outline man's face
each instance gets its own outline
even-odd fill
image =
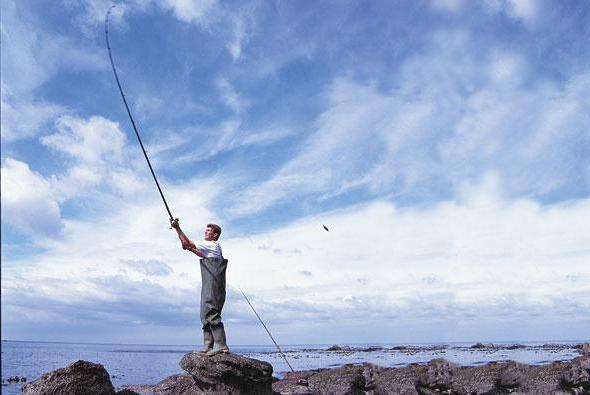
[[[206,227],[205,234],[205,240],[212,241],[216,240],[217,232],[216,234],[215,230],[210,227]]]

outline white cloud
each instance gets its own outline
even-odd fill
[[[425,209],[400,209],[388,203],[380,202],[305,219],[286,228],[238,241],[227,241],[225,250],[232,252],[232,261],[253,263],[231,266],[230,283],[237,284],[259,295],[264,306],[290,300],[308,303],[331,315],[353,320],[356,314],[346,313],[346,304],[364,300],[365,318],[378,321],[390,314],[411,321],[426,310],[429,320],[472,314],[479,317],[524,314],[537,308],[547,308],[547,315],[562,311],[557,298],[575,299],[581,311],[590,309],[590,299],[578,296],[588,291],[588,285],[570,288],[568,274],[587,276],[590,272],[584,269],[589,253],[588,225],[581,218],[590,218],[590,200],[581,200],[571,204],[543,207],[530,200],[509,201],[499,198],[498,179],[494,177],[480,185],[465,188],[462,202],[447,201]],[[276,254],[272,252],[298,247],[302,255]],[[268,249],[259,249],[256,258],[252,257],[251,249],[258,244],[271,245]],[[330,232],[323,232],[322,223],[329,224]],[[513,296],[519,300],[519,306],[511,306]],[[301,271],[313,272],[313,276],[300,276]],[[298,320],[295,313],[290,318],[291,322]]]
[[[60,208],[49,183],[44,177],[37,173],[32,171],[26,163],[7,157],[2,167],[1,187],[2,193],[2,220],[7,223],[30,235],[41,237],[55,237],[61,230]]]
[[[237,114],[241,114],[247,108],[248,104],[235,90],[231,84],[227,79],[221,78],[216,81],[216,85],[219,90],[223,100],[226,105],[230,108]]]
[[[37,98],[37,89],[62,70],[96,70],[107,66],[104,57],[94,46],[81,45],[79,41],[67,37],[49,33],[28,19],[30,16],[26,13],[27,5],[8,0],[2,3],[2,130],[2,140],[7,143],[20,139],[33,137],[41,132],[43,127],[57,117],[69,111],[65,106]]]
[[[436,33],[429,49],[405,60],[395,78],[397,88],[387,93],[371,82],[360,83],[348,77],[336,78],[324,93],[325,109],[316,119],[314,132],[301,144],[298,154],[286,163],[270,178],[245,190],[236,200],[236,204],[231,208],[236,215],[247,215],[258,212],[295,197],[322,196],[323,200],[366,185],[374,194],[391,193],[398,196],[410,194],[423,198],[429,194],[451,193],[459,183],[490,171],[498,171],[503,178],[512,180],[506,190],[509,194],[542,196],[562,188],[587,189],[590,185],[590,169],[575,158],[580,147],[590,147],[590,138],[585,131],[590,130],[590,104],[583,96],[581,88],[590,89],[590,80],[587,72],[581,72],[569,81],[557,85],[548,81],[530,79],[527,61],[522,55],[493,48],[486,54],[474,57],[468,35],[462,31]]]
[[[131,160],[127,150],[126,136],[121,130],[118,124],[102,117],[96,116],[85,119],[69,116],[62,116],[56,123],[56,133],[42,137],[41,142],[69,159],[63,172],[53,176],[52,181],[53,188],[62,201],[84,196],[88,197],[99,191],[101,187],[107,186],[124,195],[132,195],[146,188],[144,179],[146,174],[140,177],[136,170],[136,163]]]
[[[2,100],[1,135],[2,141],[9,142],[25,138],[33,137],[46,125],[50,123],[57,117],[65,112],[66,108],[52,103],[27,101],[21,102],[7,98],[6,101]]]
[[[194,22],[206,25],[209,23],[207,18],[209,13],[216,8],[218,4],[217,0],[163,0],[160,5],[164,8],[170,9],[179,20],[186,22]]]
[[[268,322],[275,326],[287,323],[291,328],[308,327],[310,319],[323,336],[315,336],[316,341],[332,341],[336,335],[334,327],[349,327],[358,321],[358,307],[362,306],[366,325],[380,324],[384,328],[395,322],[408,328],[421,322],[452,322],[456,320],[490,320],[518,317],[525,319],[537,311],[543,311],[546,322],[578,321],[590,308],[588,283],[574,279],[588,278],[590,200],[584,199],[545,207],[530,199],[507,200],[503,191],[504,181],[498,174],[490,174],[477,183],[462,185],[460,198],[421,208],[401,208],[383,200],[313,216],[272,231],[251,234],[245,238],[223,237],[222,244],[229,261],[227,315],[233,343],[245,343],[252,339],[240,334],[251,322],[248,307],[235,291],[239,287],[247,293]],[[101,322],[111,314],[114,321],[131,319],[164,325],[198,327],[197,310],[199,269],[194,256],[181,251],[175,234],[168,230],[165,212],[153,195],[146,194],[133,201],[116,200],[110,215],[97,221],[65,221],[64,238],[48,244],[47,251],[24,262],[3,263],[3,294],[16,306],[15,298],[23,292],[46,300],[42,308],[55,318],[69,315],[93,321],[92,311],[101,312]],[[198,238],[204,223],[221,221],[207,208],[223,189],[212,181],[197,180],[187,185],[169,187],[170,203],[189,237]],[[61,301],[74,300],[80,300],[61,312]],[[295,341],[300,336],[282,327],[282,332]],[[331,232],[325,232],[321,224],[327,224]],[[387,333],[375,333],[381,338],[387,338]],[[191,341],[175,338],[174,342]]]
[[[56,124],[58,132],[54,134],[42,137],[41,142],[47,146],[72,157],[83,163],[96,164],[107,162],[111,162],[120,163],[123,157],[123,151],[126,141],[126,137],[120,129],[118,124],[102,117],[93,116],[87,120],[69,116],[64,116],[59,119]]]
[[[509,15],[517,19],[521,19],[526,23],[534,23],[536,20],[540,11],[541,5],[541,0],[507,0],[506,5],[506,9]]]
[[[551,3],[544,0],[486,0],[479,2],[471,2],[463,0],[434,0],[431,4],[434,9],[440,11],[456,14],[459,14],[467,10],[473,10],[473,8],[482,7],[492,15],[502,14],[516,21],[522,22],[526,26],[530,28],[535,27],[542,21],[544,14],[550,14],[552,10],[550,9]]]

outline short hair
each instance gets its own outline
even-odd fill
[[[217,238],[216,236],[215,240],[218,240],[220,235],[221,235],[221,231],[222,231],[220,226],[216,224],[214,224],[210,223],[212,224],[207,224],[207,227],[209,227],[213,229],[217,234]]]

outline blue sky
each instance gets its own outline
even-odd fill
[[[459,0],[350,2],[131,0],[115,7],[111,22],[111,45],[123,87],[172,211],[191,238],[199,238],[208,221],[221,224],[224,253],[229,258],[227,302],[224,315],[230,344],[267,344],[269,340],[238,291],[246,291],[280,343],[415,342],[587,339],[590,313],[590,66],[590,4],[586,1],[512,0]],[[112,2],[95,0],[2,1],[2,339],[187,344],[200,342],[198,307],[200,274],[196,259],[181,250],[136,141],[112,75],[104,41],[104,15]]]

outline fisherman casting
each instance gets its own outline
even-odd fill
[[[223,324],[221,320],[221,312],[225,301],[226,291],[226,280],[225,275],[228,261],[223,258],[221,247],[217,241],[221,233],[221,228],[214,224],[208,224],[205,231],[205,240],[196,243],[188,239],[179,226],[179,220],[174,218],[165,198],[142,141],[128,104],[119,79],[112,54],[109,39],[109,17],[112,10],[117,5],[112,5],[105,16],[105,37],[109,57],[116,83],[132,126],[155,183],[163,202],[172,227],[177,231],[183,249],[190,251],[201,257],[200,264],[202,281],[200,311],[200,316],[203,327],[204,345],[201,355],[212,356],[221,353],[229,353]],[[246,301],[264,328],[291,370],[294,371],[281,349],[244,292],[240,290]]]
[[[222,229],[216,224],[208,224],[205,229],[204,240],[196,242],[189,240],[180,227],[178,218],[170,221],[172,227],[176,230],[183,249],[190,251],[200,257],[200,264],[202,284],[201,289],[200,315],[203,331],[204,347],[200,355],[212,356],[221,353],[229,353],[229,348],[227,347],[224,326],[221,320],[221,314],[226,294],[226,272],[228,260],[223,258],[221,246],[218,241]]]

